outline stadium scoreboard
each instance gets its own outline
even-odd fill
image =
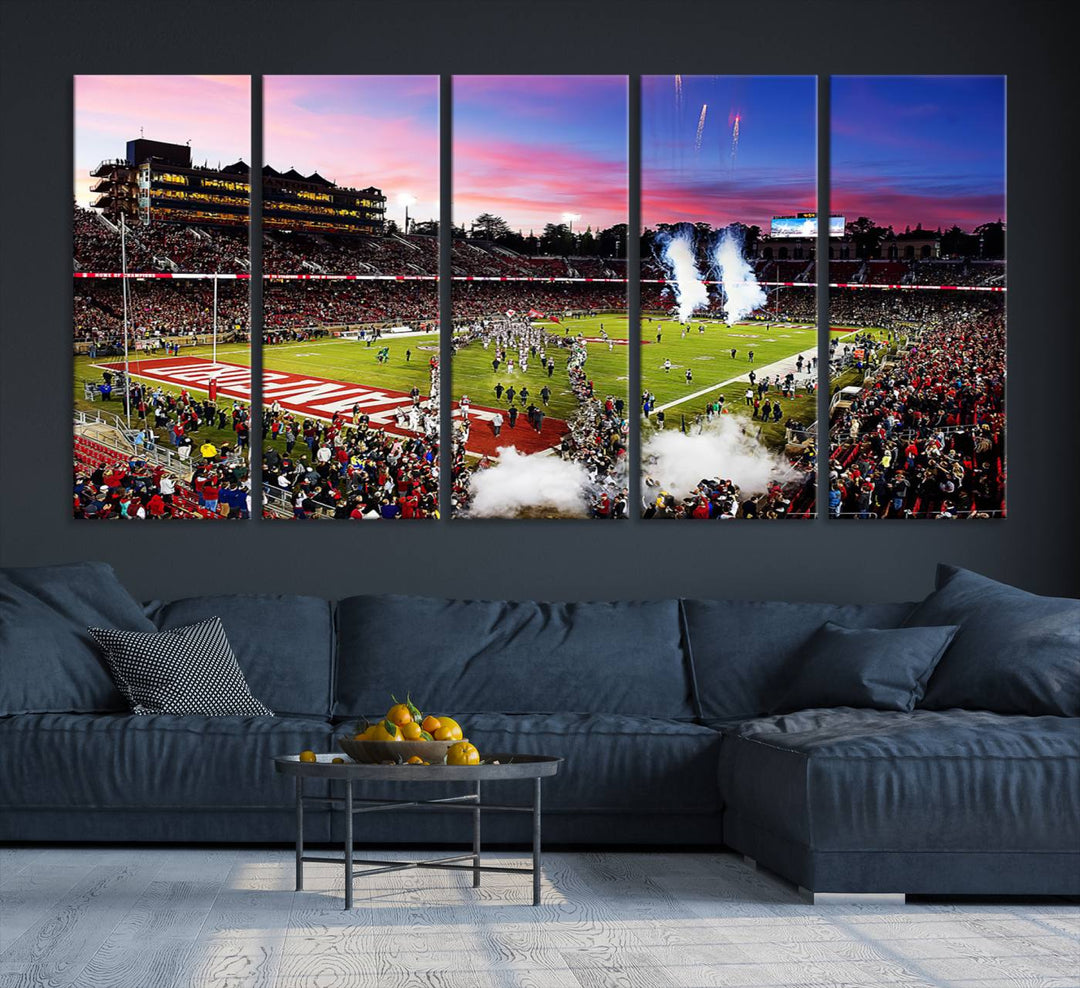
[[[801,212],[799,213],[772,217],[770,234],[772,238],[785,237],[817,237],[817,212]],[[845,232],[845,217],[840,215],[829,215],[829,237],[843,237]]]

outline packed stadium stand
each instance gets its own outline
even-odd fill
[[[156,337],[164,338],[202,335],[213,331],[213,284],[206,281],[155,280],[129,283],[129,333],[131,339],[138,341]],[[117,340],[122,332],[122,280],[75,279],[73,340],[107,345]],[[249,289],[246,281],[222,281],[218,290],[218,332],[223,337],[232,334],[246,335],[249,315]]]
[[[867,261],[863,279],[865,283],[874,284],[894,284],[907,283],[910,267],[909,262],[890,260],[881,260],[873,259]]]
[[[249,271],[247,228],[217,227],[158,223],[150,226],[128,226],[123,239],[128,271],[134,273],[174,272],[237,273]],[[122,269],[120,227],[98,212],[74,206],[73,221],[74,271],[119,273]]]
[[[125,477],[135,473],[146,480],[146,496],[139,499],[149,518],[158,517],[222,519],[221,515],[200,506],[198,495],[173,474],[139,463],[132,454],[123,452],[96,440],[76,433],[73,442],[74,476],[75,480],[74,495],[76,517],[119,517],[120,489],[114,485],[111,495],[108,485],[95,485],[87,480],[97,471],[114,472]],[[175,489],[168,501],[160,497],[160,478],[166,474],[171,478]]]

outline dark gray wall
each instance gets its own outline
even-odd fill
[[[516,2],[497,0],[354,3],[313,0],[160,4],[83,1],[5,3],[0,4],[3,119],[0,360],[0,562],[18,566],[93,558],[108,560],[138,596],[171,596],[210,591],[301,591],[332,596],[374,591],[565,598],[685,595],[852,600],[909,598],[929,590],[936,560],[953,561],[1041,593],[1080,594],[1080,458],[1076,451],[1074,398],[1078,356],[1074,278],[1063,225],[1076,222],[1075,55],[1058,15],[1066,4],[989,2],[805,2]],[[71,75],[117,72],[353,73],[358,72],[1007,73],[1009,77],[1009,521],[984,523],[840,524],[830,522],[722,525],[560,522],[342,526],[330,524],[98,525],[69,520]]]

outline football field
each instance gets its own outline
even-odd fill
[[[706,403],[722,393],[730,410],[749,414],[743,399],[749,371],[755,370],[759,378],[795,369],[795,356],[813,350],[817,334],[814,326],[752,323],[729,327],[717,320],[692,320],[685,327],[671,319],[645,316],[641,328],[642,387],[656,394],[656,408],[664,408],[669,427],[699,414]],[[387,336],[372,344],[333,337],[264,347],[263,369],[290,381],[297,378],[359,386],[405,396],[415,386],[425,398],[429,391],[429,360],[438,353],[438,333]],[[468,394],[474,409],[503,408],[493,392],[497,384],[529,387],[530,400],[540,404],[540,391],[546,384],[552,392],[546,411],[553,421],[568,419],[578,406],[567,381],[564,356],[557,354],[555,373],[549,378],[537,359],[524,371],[492,370],[493,351],[474,341],[453,355],[448,386],[456,408],[462,395]],[[589,342],[586,369],[600,401],[609,394],[626,399],[629,413],[638,399],[629,395],[629,324],[625,314],[605,314],[544,324],[549,333],[574,337],[581,333]],[[103,366],[122,364],[122,358],[75,356],[75,407],[121,412],[120,401],[85,402],[82,381],[100,381]],[[155,377],[149,372],[135,375],[175,391],[180,389],[169,380],[168,365],[210,361],[211,347],[183,347],[178,357],[146,360],[145,367],[160,363],[165,369]],[[250,366],[250,349],[244,344],[221,344],[216,352],[220,364]],[[814,398],[802,395],[785,405],[785,415],[813,421]],[[182,385],[194,393],[206,393],[196,374]],[[771,444],[783,438],[780,424],[762,434]],[[381,347],[389,348],[388,360],[381,362],[376,357]],[[246,401],[249,395],[239,388],[229,396]],[[601,326],[615,343],[611,348],[601,338]],[[312,413],[328,419],[331,414],[314,408]],[[684,378],[687,367],[694,373],[690,384]],[[206,438],[228,439],[209,430]],[[671,371],[664,371],[664,360],[671,360]],[[133,362],[147,355],[132,353]],[[753,348],[754,363],[747,358]]]
[[[642,352],[642,387],[655,395],[657,408],[688,414],[701,412],[707,402],[723,394],[729,404],[736,398],[741,400],[748,384],[748,374],[754,370],[759,378],[786,374],[788,363],[797,380],[810,374],[805,369],[801,375],[795,369],[797,354],[815,350],[816,344],[816,327],[812,325],[749,323],[731,326],[714,319],[691,319],[685,326],[669,318],[647,317],[641,328]],[[686,380],[687,368],[693,373],[692,382]],[[671,363],[670,371],[663,369],[669,359]]]
[[[539,404],[539,392],[546,384],[552,392],[547,413],[565,421],[577,408],[577,401],[570,388],[566,367],[567,351],[555,350],[556,367],[550,378],[537,359],[530,361],[528,371],[523,373],[517,367],[511,375],[502,364],[497,372],[492,368],[493,348],[485,349],[480,342],[472,342],[455,353],[451,365],[452,392],[455,403],[466,393],[476,405],[505,407],[506,401],[497,402],[494,389],[499,382],[505,387],[512,385],[517,392],[526,384],[532,400]],[[588,355],[584,370],[593,383],[596,396],[602,402],[608,394],[628,400],[629,366],[628,319],[625,314],[605,315],[565,319],[560,323],[543,323],[548,334],[572,338],[580,334],[586,338]],[[615,343],[610,349],[600,336],[602,327]]]

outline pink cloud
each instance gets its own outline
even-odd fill
[[[754,183],[743,180],[736,182],[718,180],[690,183],[677,179],[669,181],[659,176],[645,174],[642,181],[642,226],[650,227],[660,223],[691,222],[707,222],[716,227],[737,221],[768,228],[772,216],[816,209],[816,190],[813,184],[805,182],[762,181]]]
[[[193,161],[227,164],[240,159],[250,161],[250,82],[248,76],[79,75],[74,80],[75,138],[75,191],[84,204],[94,197],[89,194],[89,173],[103,159],[124,157],[126,141],[140,137],[180,144],[191,141]]]
[[[456,139],[453,147],[455,222],[469,221],[476,212],[489,211],[502,215],[514,228],[539,230],[547,223],[560,223],[562,212],[575,212],[581,215],[580,223],[602,228],[627,221],[627,162],[553,145],[541,146],[505,141],[495,145],[487,140]]]
[[[945,187],[936,192],[932,190],[915,193],[901,191],[889,186],[862,182],[856,187],[846,187],[834,180],[831,194],[832,212],[845,215],[849,220],[865,215],[883,227],[891,225],[898,230],[921,223],[924,228],[948,228],[955,224],[967,231],[982,223],[1005,217],[1005,200],[1002,194],[959,190]]]
[[[543,116],[563,111],[587,92],[593,96],[607,88],[624,100],[628,77],[616,75],[471,75],[453,77],[452,90],[455,99],[465,98],[473,105],[487,105],[500,112],[511,109],[516,113]]]
[[[409,215],[422,219],[439,217],[438,76],[269,76],[264,81],[264,161],[281,171],[293,167],[304,174],[316,171],[339,184],[361,188],[374,185],[388,195],[391,217],[399,195],[410,194],[418,200]]]

